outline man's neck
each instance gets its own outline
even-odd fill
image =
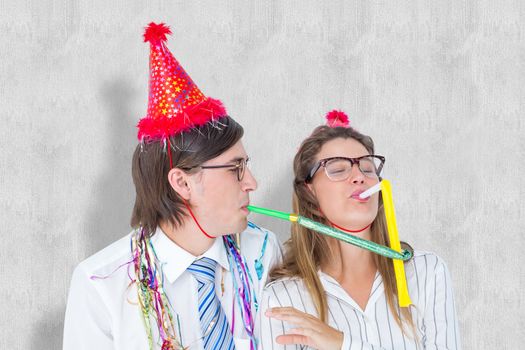
[[[183,220],[183,224],[176,228],[175,228],[168,222],[164,222],[160,223],[160,227],[167,237],[183,249],[195,256],[199,256],[206,252],[213,244],[215,240],[207,237],[202,233],[193,220],[191,218]]]

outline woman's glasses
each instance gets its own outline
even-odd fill
[[[384,156],[376,155],[368,155],[356,158],[338,157],[333,157],[322,159],[313,166],[305,180],[306,183],[310,182],[317,171],[322,167],[324,167],[327,177],[332,181],[343,181],[349,178],[354,164],[356,164],[364,176],[376,179],[380,176],[385,160]]]

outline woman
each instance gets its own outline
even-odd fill
[[[399,308],[393,265],[391,260],[338,240],[328,237],[294,224],[283,263],[271,272],[271,282],[262,294],[258,327],[261,349],[289,349],[309,347],[319,349],[460,349],[459,334],[450,276],[444,261],[432,253],[415,251],[412,259],[404,264],[412,307]],[[383,245],[389,244],[382,202],[379,192],[366,199],[360,199],[359,194],[379,182],[385,158],[374,155],[373,140],[348,126],[348,118],[343,112],[333,111],[327,115],[328,126],[318,126],[302,144],[294,160],[294,182],[293,211],[303,216]]]

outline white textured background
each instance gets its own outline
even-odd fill
[[[525,123],[523,119],[525,99],[525,3],[521,1],[228,1],[0,1],[0,164],[1,280],[0,349],[60,349],[64,312],[71,271],[78,262],[127,233],[134,194],[130,173],[130,158],[136,144],[134,123],[146,112],[149,46],[141,42],[142,28],[151,20],[168,22],[174,34],[167,44],[205,94],[222,99],[232,116],[246,127],[245,141],[260,185],[251,203],[283,210],[290,209],[291,159],[300,142],[332,107],[345,109],[356,128],[376,139],[377,153],[387,156],[386,175],[393,183],[400,235],[417,248],[434,251],[447,261],[453,278],[464,349],[523,349],[525,339],[524,268]],[[253,219],[278,232],[281,239],[288,237],[287,226],[261,217]]]

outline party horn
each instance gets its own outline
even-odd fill
[[[412,253],[408,250],[398,251],[365,239],[360,238],[342,231],[325,225],[299,215],[250,205],[246,208],[252,212],[296,223],[307,228],[328,236],[365,249],[375,253],[400,262],[408,260],[412,257]]]
[[[401,251],[401,247],[398,233],[397,226],[390,181],[383,179],[380,184],[385,216],[386,217],[390,246],[395,251]],[[394,269],[398,294],[399,306],[406,307],[412,304],[408,291],[404,267],[404,264],[398,260],[393,260]]]

